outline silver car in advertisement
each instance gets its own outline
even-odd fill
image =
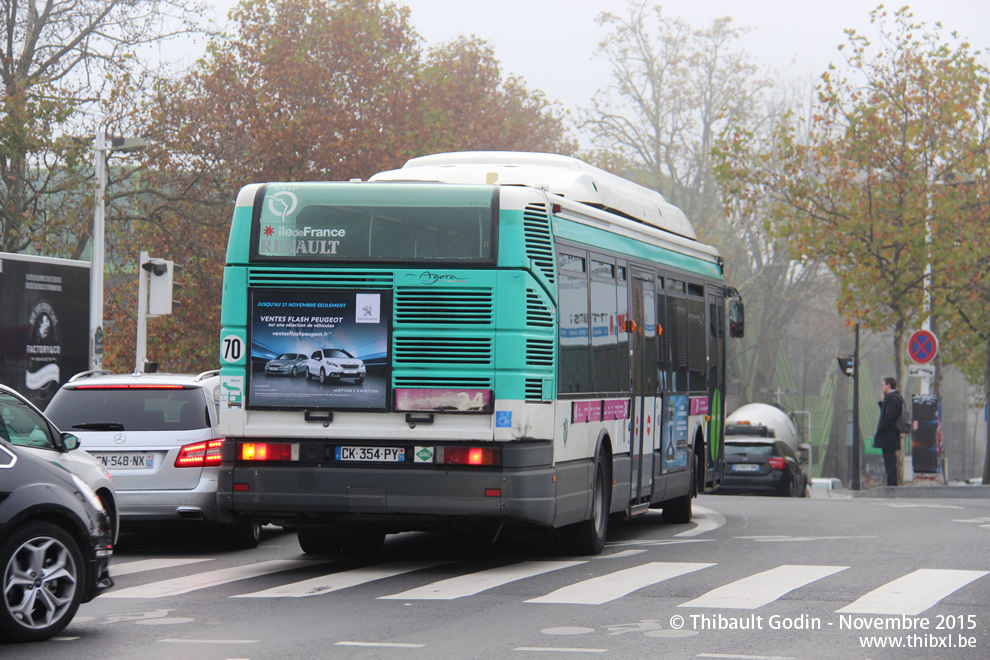
[[[284,375],[294,377],[300,374],[305,374],[307,370],[308,355],[300,353],[284,353],[266,362],[264,371],[265,375]]]

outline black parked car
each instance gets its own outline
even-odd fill
[[[80,604],[89,601],[114,584],[107,571],[112,552],[110,525],[102,504],[96,493],[80,478],[59,465],[40,458],[0,437],[0,573],[3,601],[0,605],[0,640],[22,642],[48,639],[63,630],[73,618]]]
[[[724,459],[725,469],[721,485],[716,492],[723,494],[765,494],[789,497],[808,497],[808,478],[797,455],[785,442],[771,438],[766,439],[750,437],[735,439],[726,435]]]

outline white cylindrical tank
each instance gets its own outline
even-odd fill
[[[762,425],[775,431],[775,438],[783,441],[787,444],[796,452],[798,451],[798,434],[795,426],[787,414],[779,408],[768,404],[758,403],[750,403],[742,406],[730,414],[725,421],[727,425],[749,424],[755,426]],[[741,437],[736,433],[735,438]]]

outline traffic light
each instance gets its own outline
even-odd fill
[[[837,359],[840,369],[845,375],[850,377],[854,375],[855,371],[855,364],[853,356],[848,356],[844,357],[838,357]]]
[[[148,303],[147,315],[152,316],[172,314],[173,277],[176,266],[172,261],[160,259],[151,259],[141,266],[149,273]]]

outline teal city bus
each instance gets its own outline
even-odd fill
[[[375,551],[387,534],[410,530],[489,530],[495,538],[506,525],[554,529],[569,554],[598,554],[605,545],[609,516],[636,516],[658,508],[667,522],[688,523],[696,493],[718,488],[722,475],[726,335],[742,334],[742,302],[724,280],[722,259],[715,249],[700,242],[688,218],[659,194],[570,157],[514,152],[464,152],[421,157],[364,181],[249,184],[236,200],[224,274],[221,344],[221,507],[240,519],[294,527],[305,553]],[[303,357],[288,374],[266,374],[266,363],[286,353]]]

